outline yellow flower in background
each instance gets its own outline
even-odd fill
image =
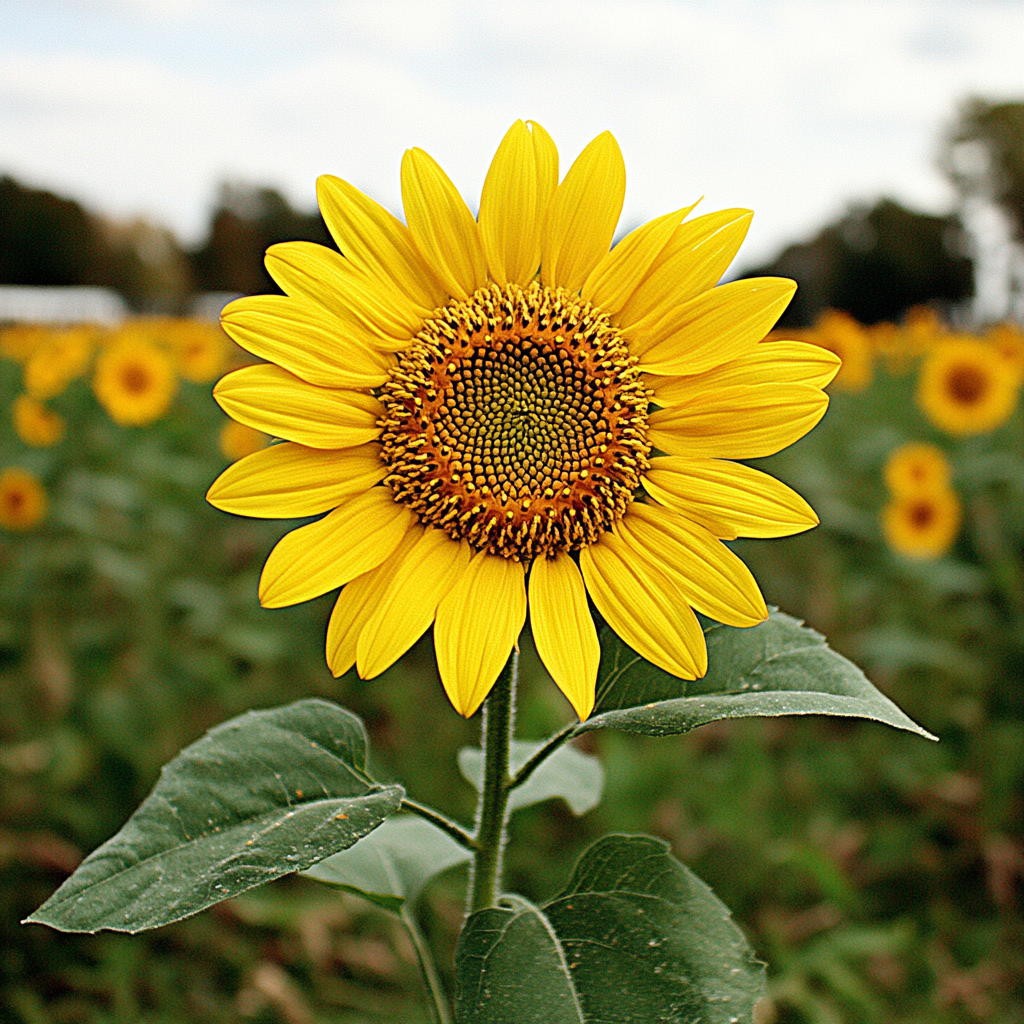
[[[348,183],[328,175],[317,182],[321,212],[342,253],[301,241],[270,248],[265,264],[286,295],[237,299],[222,314],[226,332],[243,348],[276,364],[246,367],[223,378],[213,392],[229,416],[284,440],[229,467],[212,486],[208,500],[225,511],[271,518],[328,515],[283,537],[263,569],[259,598],[267,607],[289,606],[343,586],[327,628],[327,658],[335,676],[354,666],[365,679],[387,670],[432,624],[439,671],[447,694],[460,714],[472,715],[492,687],[530,612],[536,649],[581,719],[592,712],[600,650],[587,595],[610,626],[641,655],[682,679],[706,672],[707,647],[692,608],[728,624],[750,627],[768,614],[755,580],[722,539],[787,535],[813,527],[818,519],[803,499],[775,479],[735,461],[774,454],[808,432],[823,415],[838,359],[818,347],[795,341],[763,341],[795,291],[791,281],[763,277],[715,287],[747,233],[750,211],[726,210],[687,220],[691,206],[638,227],[609,252],[624,197],[625,172],[618,145],[608,132],[588,144],[559,185],[558,153],[544,129],[518,121],[505,136],[486,176],[477,220],[435,160],[417,148],[404,154],[401,177],[407,226]]]
[[[129,336],[118,339],[101,353],[97,359],[93,383],[94,392],[111,419],[123,426],[141,426],[154,422],[168,410],[176,392],[177,380],[171,358],[156,345],[144,340],[136,340]]]
[[[42,343],[36,346],[27,359],[24,366],[24,384],[26,392],[35,399],[44,400],[61,395],[71,382],[85,373],[91,360],[95,345],[95,335],[93,329],[88,327],[76,327],[50,333]]]
[[[870,383],[873,377],[872,348],[866,331],[854,318],[839,310],[827,310],[821,316],[808,336],[810,340],[836,354],[843,364],[835,378],[835,386],[850,391],[861,391]]]
[[[937,342],[948,336],[948,331],[937,312],[928,306],[912,306],[905,314],[903,320],[903,330],[906,348],[912,355],[916,356],[926,352]]]
[[[22,363],[26,361],[36,349],[50,338],[51,333],[49,329],[35,324],[16,324],[0,330],[0,352],[4,357]]]
[[[938,343],[929,353],[922,364],[918,381],[917,403],[932,424],[952,434],[967,435],[988,432],[1000,426],[1010,418],[1016,405],[1019,380],[1008,368],[998,350],[990,343],[967,337],[957,337]]]
[[[221,429],[219,436],[219,447],[223,455],[230,460],[235,461],[256,453],[267,447],[270,442],[269,436],[260,431],[233,420],[229,420]]]
[[[16,397],[12,405],[12,418],[16,433],[22,442],[33,447],[47,447],[57,443],[64,436],[65,424],[61,416],[48,408],[41,402],[27,394],[23,394]]]
[[[1017,376],[1018,380],[1024,380],[1024,333],[1018,325],[1010,323],[1001,323],[991,328],[987,335],[987,339],[1000,355],[1008,369]]]
[[[35,526],[44,516],[47,504],[46,493],[43,487],[36,477],[24,470],[11,467],[0,472],[0,527],[14,531],[26,531]]]
[[[949,488],[951,476],[950,466],[944,452],[935,445],[923,443],[911,443],[902,446],[891,453],[884,467],[884,477],[887,487],[893,495],[910,495]]]
[[[955,492],[947,488],[939,488],[933,491],[897,495],[882,511],[882,522],[885,538],[890,547],[899,554],[919,560],[927,560],[939,557],[950,549],[959,530],[961,519],[960,502]]]
[[[219,377],[227,368],[229,342],[219,324],[210,324],[195,320],[179,320],[168,322],[165,336],[176,358],[178,371],[182,377],[195,383],[207,383]]]

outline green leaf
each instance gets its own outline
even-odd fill
[[[247,713],[215,728],[165,766],[152,793],[114,837],[95,851],[27,922],[43,923],[64,931],[89,932],[105,929],[132,933],[174,922],[275,878],[303,869],[354,844],[397,810],[404,795],[402,787],[374,785],[365,774],[367,736],[361,721],[352,713],[323,700],[303,700],[283,708]]]
[[[415,901],[429,880],[439,873],[471,859],[471,853],[444,832],[422,818],[411,815],[400,815],[390,818],[355,846],[318,863],[302,873],[307,876],[360,895],[388,911],[398,914],[406,901]]]
[[[570,746],[561,746],[539,766],[524,784],[512,791],[508,807],[512,811],[549,799],[562,798],[577,817],[585,813],[600,803],[604,779],[603,770],[597,758],[583,753]],[[483,776],[483,762],[481,749],[468,747],[459,751],[458,762],[461,773],[479,792]],[[546,744],[538,742],[513,741],[511,753],[511,769],[513,774]]]
[[[602,635],[602,657],[598,683],[598,699],[594,715],[575,729],[575,735],[595,729],[609,728],[655,736],[681,734],[713,721],[732,718],[811,714],[836,715],[867,718],[935,740],[869,682],[860,668],[828,647],[823,637],[786,614],[773,610],[768,620],[756,626],[743,629],[714,624],[705,631],[710,668],[704,678],[694,681],[679,680],[641,658],[606,628]]]
[[[607,836],[590,848],[581,858],[565,891],[541,909],[519,897],[510,897],[500,906],[471,915],[460,938],[456,954],[456,1016],[459,1024],[649,1024],[656,1021],[671,1024],[750,1024],[754,1004],[764,993],[764,966],[758,962],[725,907],[703,882],[670,855],[666,842],[643,836]]]

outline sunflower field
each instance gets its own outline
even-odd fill
[[[769,996],[758,1024],[1010,1024],[1024,1019],[1024,703],[1019,692],[1024,674],[1024,333],[1010,323],[967,336],[921,307],[900,323],[865,326],[833,310],[810,329],[778,335],[817,343],[843,359],[826,417],[802,442],[755,465],[789,482],[819,512],[821,526],[793,538],[732,542],[772,602],[819,630],[940,743],[859,720],[793,717],[713,723],[675,740],[591,732],[576,742],[582,780],[577,801],[534,804],[511,820],[510,887],[537,901],[560,890],[578,853],[609,829],[659,835],[726,902],[769,970]],[[364,718],[371,732],[375,778],[416,778],[415,796],[462,820],[473,817],[474,789],[451,779],[459,749],[476,744],[476,726],[451,713],[436,674],[429,636],[378,679],[332,678],[322,661],[329,597],[270,611],[253,600],[265,554],[293,523],[238,518],[209,506],[205,491],[231,462],[269,446],[271,438],[227,419],[210,397],[215,378],[251,360],[213,324],[141,318],[110,329],[11,326],[0,330],[0,656],[0,1019],[21,1024],[427,1021],[414,950],[394,917],[370,903],[294,875],[144,936],[63,934],[17,923],[44,901],[89,852],[123,825],[174,753],[226,717],[314,695],[342,702]],[[454,866],[428,887],[417,908],[423,930],[440,950],[441,983],[451,989],[451,956],[463,911],[465,866]],[[566,722],[568,707],[548,679],[526,633],[523,640],[519,735],[541,738]],[[602,755],[604,778],[592,778],[594,752]]]

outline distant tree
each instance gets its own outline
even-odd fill
[[[911,306],[926,304],[945,306],[962,302],[974,294],[973,268],[962,223],[957,216],[938,217],[914,212],[889,199],[883,199],[870,208],[854,207],[837,223],[827,226],[810,242],[789,246],[770,264],[744,271],[744,278],[764,275],[790,277],[798,282],[798,292],[779,324],[785,327],[809,326],[826,308],[842,309],[865,324],[897,319]]]
[[[303,240],[332,245],[326,226],[318,213],[307,214],[293,208],[279,192],[272,188],[225,184],[221,188],[217,207],[212,216],[208,237],[204,245],[191,256],[192,270],[197,289],[201,291],[223,291],[249,294],[279,291],[263,266],[264,252],[270,245],[284,241]]]

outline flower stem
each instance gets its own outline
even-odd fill
[[[476,849],[476,843],[473,837],[455,822],[431,808],[412,800],[406,798],[401,801],[401,809],[419,816],[428,821],[447,834],[463,847],[470,850]]]
[[[400,917],[409,934],[413,944],[427,990],[430,996],[436,1024],[452,1024],[452,1018],[448,1000],[438,974],[431,950],[412,912],[407,903],[402,906]]]
[[[511,781],[509,770],[518,672],[518,651],[514,651],[484,703],[482,724],[483,776],[477,813],[476,845],[468,908],[470,913],[497,905],[501,887],[502,858],[506,839],[507,807],[510,793]]]

